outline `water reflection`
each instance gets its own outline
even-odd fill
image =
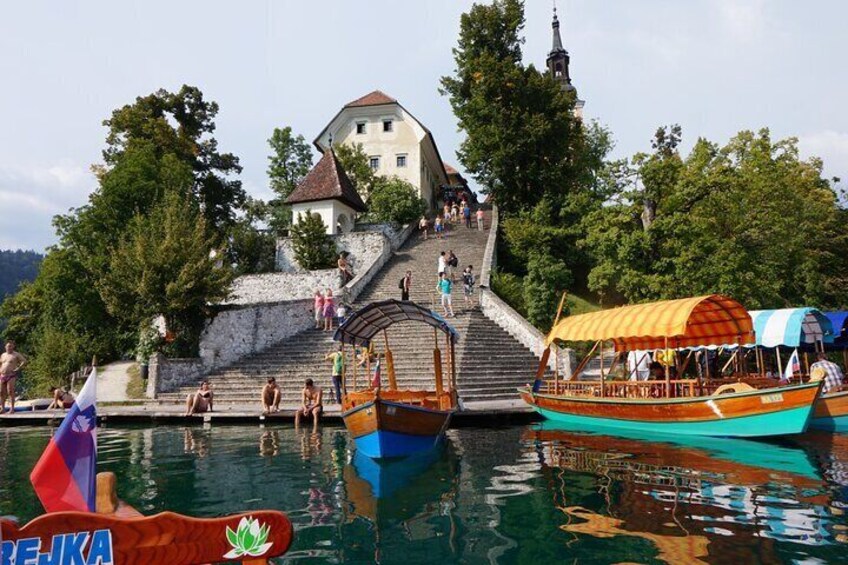
[[[525,433],[524,437],[537,455],[554,487],[554,503],[568,518],[563,531],[604,538],[612,536],[635,536],[651,541],[658,551],[657,559],[673,563],[696,562],[707,555],[750,559],[778,561],[772,540],[808,545],[841,542],[842,536],[834,534],[833,513],[824,483],[805,450],[799,446],[739,440],[700,438],[664,439],[660,441],[655,437],[615,437],[562,430],[550,425],[544,425]],[[603,500],[600,513],[580,507],[581,497],[568,496],[574,473],[591,475],[595,478],[596,492]],[[759,540],[756,549],[750,546],[727,541],[732,537]]]
[[[194,426],[102,429],[99,438],[99,468],[118,473],[120,496],[147,515],[167,509],[200,517],[263,508],[285,510],[296,529],[294,546],[283,562],[448,563],[603,563],[836,562],[844,559],[848,520],[844,514],[848,495],[848,435],[810,434],[779,442],[598,435],[542,426],[452,430],[444,448],[416,458],[380,464],[359,456],[343,427],[268,427]],[[0,513],[29,520],[42,510],[26,478],[51,435],[48,428],[0,429]]]

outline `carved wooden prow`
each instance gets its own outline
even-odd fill
[[[96,513],[122,518],[142,517],[142,514],[129,505],[119,500],[117,494],[117,479],[115,474],[111,472],[99,472],[96,477]]]

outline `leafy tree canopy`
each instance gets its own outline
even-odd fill
[[[687,157],[679,154],[679,127],[659,129],[650,155],[637,155],[628,163],[618,163],[611,177],[612,203],[586,216],[584,246],[597,260],[588,280],[590,287],[610,301],[640,301],[721,292],[737,298],[750,309],[806,305],[838,308],[848,305],[848,226],[846,209],[841,208],[836,193],[822,176],[820,160],[803,161],[799,158],[796,138],[773,141],[768,130],[741,132],[722,147],[700,138]]]
[[[426,212],[427,206],[424,200],[418,196],[418,192],[412,184],[398,177],[382,178],[376,180],[368,201],[368,219],[377,222],[386,222],[400,224],[405,224],[416,221]]]
[[[308,209],[305,214],[299,213],[296,223],[291,228],[292,243],[296,259],[301,268],[308,270],[314,270],[330,268],[334,265],[336,253],[335,244],[326,232],[327,228],[319,214],[314,214]]]
[[[360,143],[348,144],[334,145],[333,149],[340,164],[350,180],[359,193],[363,200],[367,201],[370,194],[373,189],[375,181],[379,178],[371,167],[369,161],[369,157]]]
[[[291,128],[287,126],[283,128],[275,128],[268,142],[271,149],[268,171],[269,183],[276,196],[269,204],[268,215],[268,223],[275,232],[279,233],[288,227],[291,222],[291,210],[284,202],[310,170],[312,166],[312,148],[302,135],[294,135]]]

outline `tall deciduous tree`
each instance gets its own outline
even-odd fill
[[[758,132],[742,131],[722,148],[701,138],[685,159],[676,154],[677,140],[671,145],[655,141],[653,154],[637,158],[613,203],[587,217],[585,246],[592,251],[598,261],[589,278],[590,287],[609,298],[635,301],[719,292],[734,296],[751,309],[806,305],[825,307],[848,306],[848,258],[844,252],[848,245],[846,214],[829,182],[821,177],[821,162],[816,159],[804,161],[799,158],[796,139],[773,141],[768,130]],[[652,222],[645,223],[644,213],[648,200],[656,211]]]
[[[275,232],[280,232],[289,226],[291,222],[291,214],[290,207],[284,204],[287,198],[311,169],[313,156],[311,146],[302,135],[294,135],[291,128],[287,126],[283,128],[275,128],[271,137],[268,141],[271,151],[267,173],[269,178],[269,183],[276,196],[269,204],[269,214],[268,223]]]
[[[210,305],[227,297],[232,277],[231,271],[215,252],[214,239],[208,229],[206,220],[200,213],[197,206],[185,195],[170,190],[148,215],[137,215],[132,221],[127,233],[111,256],[109,273],[102,278],[98,286],[110,313],[114,316],[136,323],[144,323],[161,314],[175,338],[171,352],[178,356],[192,356],[197,354],[197,344],[206,319],[210,313]]]
[[[359,193],[363,200],[367,201],[368,197],[373,189],[375,181],[377,177],[370,165],[368,155],[361,144],[357,143],[353,144],[344,144],[332,146],[338,161],[349,178]]]
[[[333,266],[336,252],[335,244],[326,232],[327,227],[319,214],[314,214],[308,209],[305,214],[298,214],[297,220],[291,229],[292,242],[296,260],[302,269],[313,270],[329,268]]]
[[[578,120],[573,116],[574,98],[572,93],[563,92],[552,77],[522,63],[524,12],[523,3],[518,0],[496,0],[490,5],[475,4],[468,13],[462,15],[460,36],[454,52],[456,67],[454,75],[441,78],[442,93],[448,95],[461,130],[466,133],[457,155],[463,165],[494,199],[504,213],[509,214],[534,207],[543,197],[550,197],[557,210],[564,204],[565,196],[577,188],[578,176],[575,172],[575,150],[580,144],[581,128]]]

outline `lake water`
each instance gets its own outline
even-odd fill
[[[210,426],[102,429],[99,436],[99,468],[119,474],[119,496],[147,515],[167,509],[200,517],[263,508],[284,510],[297,530],[292,550],[278,562],[343,563],[626,563],[848,563],[848,436],[813,434],[777,443],[711,439],[669,444],[664,438],[615,437],[559,430],[540,426],[451,430],[446,448],[427,457],[381,466],[359,458],[344,428],[326,427],[317,433],[282,425],[264,427]],[[41,512],[27,476],[51,435],[50,428],[0,428],[0,514],[27,521]]]

